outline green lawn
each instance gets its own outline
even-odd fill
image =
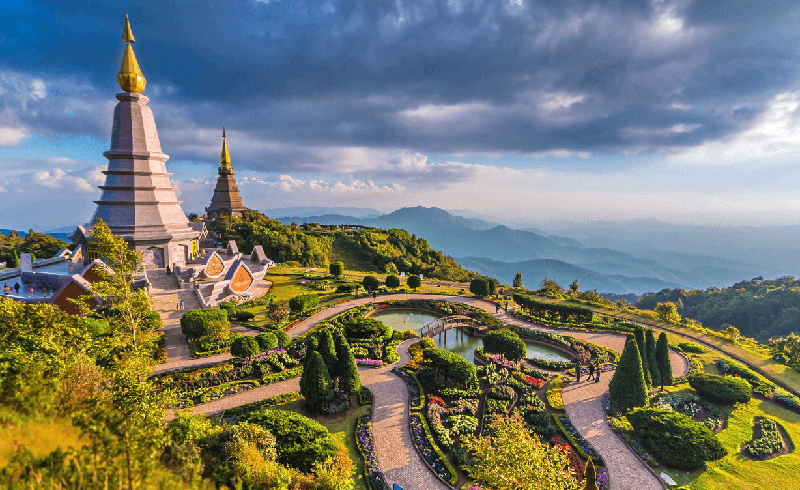
[[[355,490],[369,490],[363,477],[363,461],[356,445],[355,436],[355,428],[358,418],[370,412],[370,406],[360,406],[352,409],[344,415],[326,416],[309,415],[302,408],[305,400],[301,397],[286,404],[269,407],[271,409],[277,409],[293,411],[309,417],[315,420],[327,428],[336,440],[343,444],[347,449],[355,468]]]

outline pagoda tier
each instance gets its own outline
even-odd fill
[[[242,211],[247,209],[244,205],[234,177],[235,172],[232,167],[225,137],[225,132],[223,128],[223,145],[221,155],[221,162],[218,172],[218,178],[211,202],[210,206],[206,208],[207,219],[215,219],[221,215],[236,216],[241,216]]]

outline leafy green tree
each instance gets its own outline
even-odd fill
[[[646,331],[646,347],[648,364],[647,362],[650,373],[651,381],[651,385],[658,385],[661,378],[661,376],[657,361],[656,350],[656,341],[652,329],[648,328]]]
[[[639,352],[645,381],[648,388],[652,385],[652,381],[648,362],[646,340],[645,328],[637,325],[634,330],[634,333],[637,344],[637,348]]]
[[[362,283],[365,289],[372,292],[377,291],[381,285],[381,281],[374,276],[368,275],[363,278]]]
[[[288,347],[291,342],[289,335],[285,331],[281,330],[277,330],[273,332],[277,339],[279,347],[285,349]]]
[[[491,430],[492,436],[469,437],[464,443],[465,449],[473,454],[474,465],[468,465],[466,471],[478,484],[487,489],[546,490],[576,490],[580,488],[575,474],[566,469],[570,468],[568,457],[564,450],[542,442],[537,436],[529,431],[525,423],[517,414],[511,417],[496,417],[492,423]]]
[[[527,353],[527,349],[525,344],[517,334],[509,330],[504,329],[489,332],[482,339],[486,352],[498,354],[503,354],[507,359],[517,361],[525,357]]]
[[[230,323],[217,320],[212,320],[206,326],[205,333],[201,338],[202,341],[212,343],[217,343],[225,341],[230,337]]]
[[[610,382],[609,387],[610,400],[626,408],[641,407],[646,405],[648,401],[648,391],[645,379],[637,342],[634,337],[629,336],[624,348],[613,377]]]
[[[267,306],[265,315],[268,322],[274,326],[279,326],[288,320],[290,311],[288,302],[284,300],[285,301],[273,301]]]
[[[301,395],[305,398],[307,407],[310,411],[314,411],[318,410],[322,403],[333,399],[333,384],[329,373],[323,358],[319,353],[314,351],[310,355],[304,367],[303,373],[300,382],[300,389]]]
[[[791,333],[784,338],[770,339],[770,344],[776,353],[785,359],[788,364],[792,365],[796,365],[800,364],[800,335],[793,333]]]
[[[396,275],[388,275],[385,280],[385,283],[388,288],[396,288],[400,286],[400,280],[398,276]]]
[[[545,278],[540,285],[542,286],[541,291],[550,296],[557,296],[563,294],[564,292],[563,288],[559,285],[558,285],[556,281]]]
[[[732,325],[728,325],[724,333],[725,338],[732,343],[737,343],[740,337],[740,332],[737,328]]]
[[[676,304],[672,302],[667,302],[665,303],[659,303],[654,310],[658,318],[664,321],[672,323],[680,323],[681,317],[677,310]]]
[[[385,265],[384,270],[384,272],[389,275],[395,275],[399,274],[399,271],[397,267],[394,263],[395,262],[389,262]]]
[[[489,280],[486,278],[480,277],[471,280],[469,289],[471,293],[478,297],[484,297],[490,295],[490,291]]]
[[[521,272],[517,272],[513,280],[512,284],[514,288],[524,288],[524,285]]]
[[[344,264],[341,262],[334,262],[329,265],[329,271],[331,275],[338,279],[342,278],[344,273]]]
[[[416,290],[420,287],[421,287],[422,283],[421,279],[419,275],[413,274],[408,276],[407,281],[407,285],[413,289]]]
[[[258,354],[260,351],[258,342],[255,337],[249,336],[244,336],[236,338],[231,347],[231,353],[234,357],[243,358],[252,356]]]
[[[669,354],[669,345],[667,339],[666,333],[662,332],[660,333],[656,346],[656,358],[659,370],[661,388],[663,392],[664,385],[671,386],[672,384],[672,369]]]
[[[575,278],[570,284],[569,288],[570,294],[571,296],[575,296],[579,291],[579,286],[577,278]]]

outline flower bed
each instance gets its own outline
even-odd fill
[[[297,366],[297,367],[280,372],[264,376],[262,379],[262,385],[265,385],[286,380],[301,376],[303,372],[303,366]]]
[[[504,368],[516,369],[519,365],[519,361],[507,360],[504,355],[498,354],[486,353],[483,347],[477,347],[474,352],[476,359],[479,358],[496,366]]]
[[[383,473],[380,469],[375,452],[373,434],[372,430],[371,415],[364,415],[359,418],[356,426],[355,437],[358,449],[364,461],[364,476],[368,485],[371,490],[390,490]]]
[[[383,362],[382,360],[370,359],[356,359],[356,364],[359,366],[366,366],[375,367],[375,368],[383,366]]]
[[[401,369],[396,368],[392,368],[391,372],[399,376],[407,385],[409,390],[410,404],[410,409],[422,409],[423,403],[421,396],[422,394],[422,390],[415,376]]]
[[[206,391],[200,398],[200,403],[207,403],[223,397],[246,391],[259,386],[259,382],[254,380],[248,381],[237,381],[217,386]]]
[[[513,375],[515,379],[521,382],[527,386],[534,389],[538,389],[542,387],[546,383],[546,379],[540,378],[536,378],[532,376],[525,374],[521,372],[515,372]]]
[[[426,421],[421,417],[419,413],[411,413],[409,422],[411,437],[414,444],[418,452],[425,463],[434,473],[438,477],[443,481],[451,486],[455,484],[457,480],[457,475],[454,468],[450,464],[445,456],[432,440],[432,435]]]
[[[561,391],[564,384],[564,377],[558,376],[552,380],[548,386],[546,395],[548,403],[553,410],[564,410],[562,395]]]
[[[583,484],[585,480],[585,467],[586,465],[572,446],[572,445],[559,436],[554,436],[550,439],[550,443],[563,450],[566,454],[571,468],[580,484]],[[597,466],[596,471],[597,476],[595,480],[598,490],[607,490],[609,486],[608,483],[608,470],[603,466]]]
[[[655,403],[651,405],[654,408],[678,411],[694,419],[698,418],[702,411],[706,411],[706,418],[700,422],[715,432],[722,429],[724,413],[715,405],[698,397],[692,393],[683,392],[670,394],[662,397]]]
[[[343,412],[351,406],[350,397],[345,393],[340,391],[336,391],[332,400],[320,403],[320,412],[326,415],[331,415]]]
[[[558,371],[566,369],[575,364],[574,362],[570,361],[550,361],[545,359],[539,358],[525,358],[528,362],[538,367],[551,370]]]
[[[744,451],[752,457],[757,458],[762,458],[778,452],[784,449],[785,445],[782,437],[778,429],[778,424],[772,419],[766,418],[762,418],[754,422],[760,429],[761,434],[759,438],[755,439],[755,429],[754,432],[754,440],[747,444],[743,447]]]
[[[571,423],[566,415],[555,415],[554,418],[556,424],[565,436],[580,454],[583,457],[587,459],[591,457],[594,461],[602,465],[603,463],[602,459],[589,442],[584,439]]]

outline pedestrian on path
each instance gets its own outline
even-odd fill
[[[588,369],[588,378],[589,380],[593,380],[594,379],[595,367],[593,363],[590,363]]]
[[[576,359],[576,366],[575,370],[576,374],[576,382],[580,382],[581,372],[581,362],[579,358],[577,361]]]
[[[185,305],[183,300],[181,300],[179,304],[180,306],[180,310],[184,310],[185,309]]]
[[[500,307],[499,303],[495,303],[496,311],[496,315],[499,311]]]
[[[19,283],[15,283],[14,286],[15,294],[18,294],[19,292],[20,287]]]
[[[600,380],[600,364],[601,363],[597,362],[595,373],[595,382],[599,382]]]
[[[7,295],[9,294],[11,289],[10,288],[7,283],[5,283],[3,289],[4,294]]]
[[[166,273],[168,276],[171,275],[171,270],[169,264],[167,264],[166,269]]]
[[[29,286],[28,291],[28,296],[30,297],[33,293],[33,287],[31,286]]]

